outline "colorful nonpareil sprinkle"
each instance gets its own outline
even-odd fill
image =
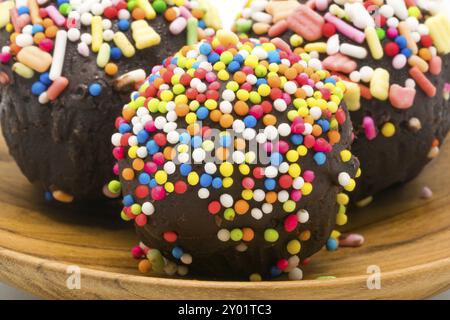
[[[296,0],[250,0],[234,26],[238,34],[251,32],[259,36],[264,35],[276,37],[291,33],[290,42],[296,48],[294,52],[306,51],[321,54],[326,53],[324,60],[324,67],[345,79],[358,84],[346,92],[351,98],[344,97],[349,104],[349,111],[357,111],[361,106],[361,97],[366,100],[375,99],[383,101],[388,100],[395,109],[407,109],[413,106],[417,90],[422,90],[428,97],[435,97],[437,89],[431,80],[431,76],[437,76],[441,73],[442,65],[441,56],[450,53],[450,22],[444,14],[432,14],[428,5],[423,1],[389,0],[363,1],[329,0],[309,0],[305,5]],[[382,131],[384,137],[391,137],[396,131],[390,124],[386,127],[385,123],[376,123],[369,117],[361,124],[368,140],[375,139],[378,131]],[[392,68],[396,70],[407,69],[409,76],[404,83],[394,83],[387,70],[381,66],[388,58],[391,62]]]
[[[173,56],[165,59],[162,65],[155,67],[139,89],[131,94],[131,101],[123,107],[122,114],[115,122],[117,132],[112,135],[113,155],[118,162],[115,168],[121,182],[115,180],[109,184],[109,192],[118,194],[122,189],[124,207],[121,214],[124,220],[134,220],[138,227],[145,227],[154,215],[165,214],[158,211],[159,203],[195,190],[200,201],[208,203],[205,219],[219,218],[228,221],[240,220],[242,215],[257,220],[273,213],[275,203],[279,202],[284,213],[283,229],[267,227],[263,230],[255,230],[251,227],[217,228],[216,242],[236,242],[236,251],[245,252],[256,236],[262,237],[266,243],[274,244],[284,241],[286,257],[274,263],[270,272],[274,277],[286,271],[293,280],[302,279],[302,272],[298,267],[302,242],[307,241],[313,236],[307,226],[311,213],[298,206],[298,201],[314,192],[316,174],[314,168],[328,165],[328,155],[339,142],[341,126],[349,119],[340,105],[346,89],[344,82],[323,69],[320,60],[305,53],[296,56],[282,39],[264,42],[240,40],[234,33],[220,30],[216,36],[193,46],[187,46]],[[180,230],[164,230],[162,239],[172,247],[171,256],[184,267],[196,260],[178,244]],[[355,187],[354,172],[341,171],[333,178],[337,188],[352,191]],[[335,198],[339,209],[336,222],[342,226],[346,221],[345,207],[350,199],[342,192]],[[347,163],[353,158],[350,150],[341,150],[338,162]],[[266,163],[249,147],[253,142],[265,151]],[[337,233],[333,233],[326,247],[337,248]],[[226,190],[231,188],[240,190],[238,198]],[[312,165],[303,167],[306,157],[313,160]],[[260,275],[250,275],[251,281],[260,280]],[[216,190],[220,190],[220,197],[210,196]]]
[[[99,68],[103,69],[106,75],[113,77],[119,72],[118,65],[112,62],[122,57],[131,58],[136,54],[136,50],[142,50],[159,44],[161,40],[159,33],[152,28],[152,21],[159,15],[164,16],[171,34],[176,35],[186,31],[187,43],[191,44],[213,34],[221,25],[216,9],[209,4],[207,0],[104,0],[61,0],[57,1],[37,0],[8,0],[0,3],[0,29],[4,29],[10,34],[8,43],[4,43],[0,53],[0,63],[10,64],[13,71],[23,78],[32,79],[37,72],[39,76],[46,75],[47,81],[38,80],[32,84],[31,94],[38,96],[40,103],[47,103],[56,99],[68,85],[68,76],[62,74],[65,59],[69,43],[75,43],[77,50],[81,57],[96,55],[96,61]],[[89,91],[92,96],[101,95],[101,91],[95,86]]]

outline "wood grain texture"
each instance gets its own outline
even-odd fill
[[[367,241],[361,248],[342,248],[335,252],[321,251],[304,270],[305,281],[273,281],[256,283],[244,282],[229,282],[194,279],[171,279],[154,276],[141,276],[136,270],[136,261],[130,257],[129,250],[136,241],[131,224],[123,223],[112,205],[81,207],[45,203],[41,192],[27,181],[9,156],[3,140],[0,140],[0,280],[42,297],[51,298],[112,299],[227,299],[340,299],[425,298],[450,288],[450,161],[450,143],[445,146],[440,157],[432,162],[418,178],[401,188],[395,188],[386,192],[369,207],[354,211],[347,229],[362,233]],[[381,290],[369,290],[366,285],[368,268],[371,264],[381,267]],[[78,265],[81,269],[81,289],[69,290],[66,285],[68,265]],[[419,199],[420,189],[427,184],[434,192],[433,198],[428,200]],[[334,275],[337,279],[325,280],[313,280],[323,275]]]

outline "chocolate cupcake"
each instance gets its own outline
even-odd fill
[[[344,99],[349,110],[356,136],[352,150],[361,162],[362,178],[351,198],[357,201],[362,200],[361,204],[368,203],[373,195],[393,185],[405,182],[415,177],[430,160],[438,155],[440,146],[449,130],[450,122],[449,104],[450,58],[450,22],[445,16],[435,12],[428,12],[427,2],[407,0],[381,0],[362,2],[317,0],[309,1],[306,5],[294,0],[282,1],[255,0],[250,3],[236,23],[237,31],[255,36],[280,37],[289,42],[300,52],[304,51],[323,58],[323,66],[347,82],[348,89]]]
[[[219,30],[216,37],[194,46],[185,47],[175,55],[164,60],[162,65],[154,67],[150,76],[138,90],[131,94],[131,99],[115,122],[117,132],[112,136],[113,154],[118,161],[117,172],[121,181],[110,182],[110,190],[122,189],[124,208],[122,212],[123,220],[134,220],[141,245],[132,250],[137,258],[146,257],[139,262],[139,270],[185,274],[190,269],[193,274],[216,277],[261,279],[287,273],[291,279],[302,279],[301,263],[325,245],[331,250],[336,249],[338,232],[332,232],[334,226],[344,224],[347,220],[345,207],[349,197],[342,190],[353,191],[359,163],[349,150],[353,135],[347,111],[341,103],[345,89],[344,83],[324,70],[320,61],[305,54],[298,56],[275,40],[271,42],[240,41],[234,33]]]
[[[27,178],[46,189],[46,197],[64,202],[76,200],[95,200],[104,198],[102,188],[113,176],[111,166],[114,161],[110,155],[110,145],[108,141],[114,129],[112,123],[124,104],[129,100],[129,93],[147,77],[142,67],[159,62],[166,56],[175,52],[182,46],[214,34],[214,29],[220,27],[220,22],[214,9],[205,1],[174,0],[169,3],[162,0],[108,1],[49,1],[30,0],[26,1],[5,1],[0,4],[0,42],[3,47],[0,54],[1,110],[1,124],[3,133],[12,155]],[[107,191],[107,196],[115,196]]]

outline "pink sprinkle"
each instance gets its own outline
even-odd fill
[[[208,72],[205,77],[206,79],[209,83],[214,82],[217,78],[218,77],[214,74],[216,73],[210,72]]]
[[[154,161],[156,165],[160,166],[164,164],[165,162],[165,161],[163,153],[159,152],[153,155],[153,161]]]
[[[149,132],[153,132],[157,130],[156,129],[155,125],[153,121],[148,121],[144,126],[145,130]]]
[[[413,104],[416,92],[416,88],[402,87],[396,84],[392,84],[390,88],[389,93],[389,99],[393,107],[400,109],[406,109],[410,108]]]
[[[299,190],[293,189],[295,190],[292,190],[290,194],[290,198],[294,201],[296,201],[296,202],[301,200],[302,196],[302,194],[300,190]]]
[[[242,184],[245,189],[250,189],[250,190],[254,188],[255,183],[253,179],[249,177],[247,177],[242,180]]]
[[[367,116],[363,118],[363,127],[365,131],[366,138],[369,140],[373,140],[377,135],[377,131],[375,126],[374,121],[372,117]]]
[[[11,54],[6,52],[5,53],[1,53],[0,56],[0,62],[4,64],[8,63],[9,62],[11,58]]]
[[[335,25],[336,29],[344,35],[350,39],[358,43],[363,43],[365,39],[365,34],[357,29],[348,24],[347,23],[328,12],[324,15],[325,20]]]
[[[398,32],[396,28],[389,27],[391,28],[388,28],[386,34],[389,38],[394,39],[396,36],[397,38]]]
[[[314,150],[318,152],[327,152],[325,153],[331,152],[332,148],[330,144],[324,139],[322,138],[320,138],[316,140],[314,146]]]
[[[315,177],[315,176],[314,172],[310,170],[306,170],[303,175],[303,177],[304,181],[309,182],[310,182],[310,183],[314,181]]]
[[[117,162],[116,164],[114,164],[113,168],[113,172],[115,175],[119,175],[119,166]]]
[[[357,247],[361,246],[364,242],[364,237],[360,234],[354,233],[350,233],[348,234],[342,234],[339,238],[339,246],[342,247]]]
[[[298,224],[298,219],[296,215],[294,214],[287,216],[284,221],[284,229],[288,232],[290,232],[294,231]]]
[[[432,191],[429,187],[425,186],[424,186],[421,191],[421,198],[426,199],[428,199],[432,197],[433,196],[433,192]]]
[[[124,148],[120,147],[115,147],[113,150],[113,155],[116,160],[119,160],[124,158],[125,153]]]
[[[161,186],[157,186],[151,190],[151,195],[152,199],[156,201],[161,200],[163,200],[165,197],[165,191],[163,187]]]
[[[264,111],[261,105],[255,105],[251,107],[249,111],[249,114],[253,116],[257,119],[259,119],[264,115]]]
[[[51,51],[53,48],[53,41],[50,39],[46,38],[42,40],[41,41],[39,44],[40,49],[41,49],[47,52],[51,52]]]
[[[136,246],[132,248],[131,253],[133,257],[133,258],[137,259],[141,258],[144,253],[141,247],[137,246]]]
[[[58,10],[54,5],[51,5],[46,7],[46,10],[51,19],[53,20],[55,24],[59,26],[63,26],[65,23],[65,18]]]
[[[285,270],[289,265],[289,264],[288,260],[284,259],[280,259],[277,263],[277,267],[281,270]]]
[[[152,162],[146,162],[144,166],[144,171],[149,174],[152,174],[156,172],[157,171],[157,167],[156,163]]]
[[[192,17],[192,15],[190,11],[184,6],[180,6],[182,7],[179,7],[180,12],[180,16],[181,16],[187,19],[191,17]]]

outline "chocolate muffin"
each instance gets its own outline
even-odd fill
[[[122,105],[128,101],[130,92],[147,77],[143,68],[161,61],[164,57],[177,51],[181,46],[214,34],[214,28],[221,27],[215,11],[206,1],[173,1],[170,6],[164,0],[108,1],[44,1],[28,0],[16,8],[17,1],[7,1],[0,3],[0,43],[3,47],[0,56],[1,108],[1,121],[2,131],[12,155],[24,174],[31,181],[43,187],[48,197],[64,202],[105,199],[101,188],[114,176],[110,166],[115,162],[110,155],[110,145],[108,141],[114,129],[113,120],[120,112]],[[106,191],[108,197],[116,196]]]
[[[133,255],[141,259],[139,270],[185,274],[190,269],[193,275],[256,280],[288,273],[290,279],[302,279],[301,263],[325,245],[332,251],[337,247],[337,233],[332,231],[336,224],[343,225],[347,220],[345,207],[349,197],[342,190],[353,191],[359,163],[349,150],[353,136],[348,113],[341,102],[345,89],[344,83],[324,70],[320,61],[306,54],[298,56],[279,42],[240,41],[233,32],[219,31],[216,37],[194,46],[188,46],[153,69],[151,75],[137,91],[131,94],[131,99],[115,122],[117,132],[112,136],[113,154],[118,161],[119,180],[110,182],[111,191],[122,189],[124,209],[121,214],[124,220],[134,220],[141,245],[133,249]]]
[[[351,150],[361,161],[362,177],[351,199],[366,204],[371,201],[373,195],[393,185],[406,182],[416,176],[429,161],[438,155],[440,146],[449,130],[450,122],[449,104],[450,78],[450,23],[444,15],[428,11],[427,3],[404,0],[379,0],[366,2],[313,0],[305,4],[295,0],[279,1],[254,0],[250,3],[236,23],[236,31],[256,36],[280,37],[297,48],[297,52],[305,52],[322,57],[324,66],[347,82],[348,89],[344,99],[349,109],[356,137]]]

